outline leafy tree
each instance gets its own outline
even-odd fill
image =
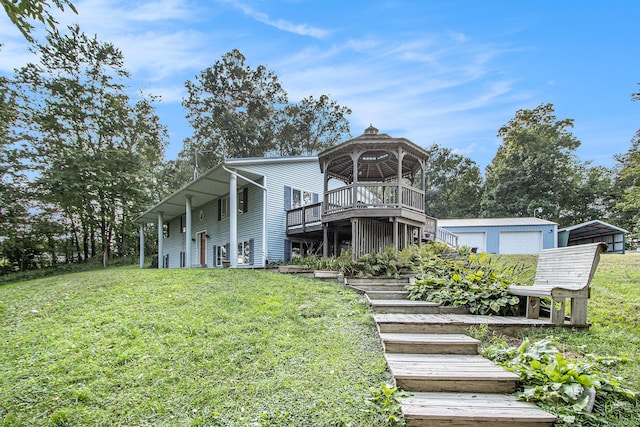
[[[300,103],[287,105],[281,110],[277,118],[277,149],[280,155],[312,155],[338,144],[346,139],[350,132],[349,122],[346,117],[352,113],[349,108],[341,106],[336,101],[331,99],[326,95],[321,95],[317,100],[312,96],[303,99]]]
[[[51,6],[49,1],[45,0],[0,0],[1,3],[7,15],[12,22],[29,42],[33,43],[35,39],[30,35],[34,27],[29,21],[32,20],[39,21],[53,29],[57,23],[49,10]],[[58,9],[62,11],[67,7],[75,13],[78,12],[70,0],[52,0],[51,3]]]
[[[245,63],[246,57],[235,48],[199,74],[194,81],[187,81],[188,98],[183,99],[183,106],[188,110],[187,117],[194,130],[193,135],[185,141],[184,149],[180,156],[183,161],[197,159],[199,167],[204,169],[214,166],[225,158],[236,157],[259,157],[269,153],[288,155],[310,154],[329,147],[349,136],[349,125],[346,116],[352,112],[325,95],[316,98],[310,96],[297,103],[289,103],[287,94],[274,72],[269,70],[263,65],[253,68]]]
[[[640,239],[640,130],[638,130],[632,139],[631,146],[626,153],[615,156],[619,169],[616,179],[615,186],[619,193],[619,199],[615,206],[616,210],[619,212],[621,225],[625,228],[632,232],[630,240],[634,241],[636,246]],[[640,92],[632,94],[632,101],[640,101]]]
[[[434,144],[427,149],[429,156],[425,166],[426,198],[426,205],[425,209],[428,214],[437,218],[466,218],[477,217],[479,213],[483,182],[479,167],[470,159],[455,153],[450,149]]]
[[[37,64],[28,64],[16,73],[16,85],[25,100],[21,106],[24,116],[22,137],[30,146],[31,161],[38,175],[33,184],[40,212],[52,210],[58,213],[58,217],[48,216],[51,220],[66,224],[64,236],[69,236],[82,260],[101,253],[106,258],[116,246],[120,256],[127,254],[127,242],[133,240],[131,222],[132,213],[141,211],[148,202],[154,173],[161,163],[167,136],[164,127],[160,125],[150,100],[144,98],[133,106],[125,90],[124,82],[129,76],[123,65],[123,55],[115,46],[88,37],[75,25],[66,36],[54,29],[47,38],[48,45],[37,45],[41,61]],[[40,229],[52,229],[41,224]]]
[[[194,130],[194,135],[185,142],[185,152],[206,151],[212,153],[201,161],[204,167],[210,167],[227,157],[248,157],[259,156],[274,149],[275,133],[275,125],[274,118],[277,105],[287,103],[287,96],[276,75],[260,64],[255,70],[245,64],[245,57],[236,48],[226,54],[212,66],[204,70],[197,76],[195,82],[189,81],[185,83],[189,96],[183,100],[183,105],[188,111],[187,117]]]
[[[519,110],[509,122],[499,130],[498,135],[503,141],[490,165],[486,169],[485,188],[481,203],[482,215],[486,217],[499,216],[509,216],[522,217],[531,216],[536,208],[542,208],[542,212],[537,216],[558,222],[562,226],[571,223],[570,207],[575,206],[575,199],[579,194],[578,190],[584,181],[584,165],[580,163],[574,152],[581,144],[569,130],[573,125],[573,119],[556,120],[552,104],[542,104],[532,110]]]

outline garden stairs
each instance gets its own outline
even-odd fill
[[[511,426],[520,425],[524,427],[553,426],[556,417],[543,411],[533,404],[519,401],[511,394],[515,392],[519,377],[494,364],[478,354],[479,341],[466,335],[469,326],[486,324],[491,330],[508,334],[521,327],[552,327],[551,322],[542,319],[508,318],[503,317],[471,315],[449,310],[434,303],[409,301],[405,289],[410,279],[384,280],[346,279],[347,286],[365,294],[375,313],[374,318],[377,324],[388,365],[398,388],[412,394],[401,400],[403,413],[408,426]]]

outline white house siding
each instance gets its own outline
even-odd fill
[[[169,254],[169,263],[168,268],[175,268],[180,267],[180,252],[183,252],[185,247],[184,245],[186,237],[185,233],[181,233],[180,226],[180,218],[176,218],[168,222],[169,228],[169,237],[163,240],[163,253],[159,263],[163,262],[164,258]]]
[[[317,158],[310,157],[303,160],[293,160],[289,162],[257,162],[256,164],[239,166],[238,171],[241,175],[243,170],[260,174],[266,177],[266,185],[268,189],[267,200],[267,223],[268,261],[273,262],[283,260],[285,256],[284,250],[286,237],[285,187],[290,187],[312,192],[318,194],[321,200],[324,185],[323,178]],[[256,220],[256,226],[260,226],[263,222],[261,217]],[[239,225],[239,232],[238,241],[241,241]],[[253,198],[250,196],[251,202],[259,196]],[[260,193],[259,198],[263,198]]]

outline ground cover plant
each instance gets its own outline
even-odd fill
[[[350,426],[395,425],[398,421],[392,405],[379,405],[381,384],[390,380],[370,311],[361,297],[334,284],[263,271],[220,269],[139,270],[131,267],[71,274],[0,286],[0,426],[51,425],[86,425],[107,426],[130,425],[241,426]]]
[[[603,254],[591,284],[591,297],[588,303],[588,321],[591,325],[589,329],[575,329],[557,328],[550,334],[549,330],[532,329],[522,331],[516,339],[508,338],[509,345],[503,342],[505,337],[496,337],[489,334],[479,334],[484,342],[483,353],[494,360],[501,361],[520,374],[524,381],[522,397],[539,402],[543,407],[561,416],[558,425],[575,426],[636,426],[640,415],[640,403],[634,393],[640,392],[640,372],[638,368],[640,349],[640,254],[633,253],[624,255]],[[508,256],[493,256],[497,264],[523,263],[535,266],[536,257]],[[593,413],[584,411],[586,391],[591,385],[596,389],[596,397]]]
[[[414,283],[407,287],[410,299],[436,302],[444,306],[465,307],[473,314],[518,315],[519,297],[508,294],[508,287],[513,284],[518,284],[514,277],[522,275],[525,268],[520,264],[514,264],[510,266],[496,265],[487,254],[471,254],[448,257],[436,256],[424,259],[419,274]]]

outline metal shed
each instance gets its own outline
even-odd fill
[[[558,230],[558,247],[570,246],[588,243],[603,242],[608,245],[607,253],[612,253],[625,254],[625,239],[628,231],[599,220],[591,221],[565,228]]]
[[[458,236],[459,245],[470,246],[474,251],[502,254],[538,254],[543,249],[553,248],[557,247],[557,223],[538,218],[475,218],[473,219],[438,219],[438,226]]]

